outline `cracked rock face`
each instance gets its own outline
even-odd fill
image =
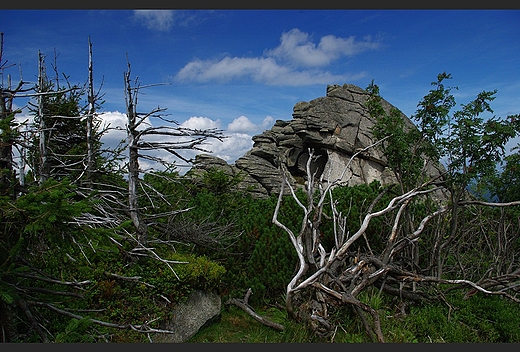
[[[229,165],[223,160],[214,156],[203,154],[197,156],[196,163],[190,172],[195,176],[216,166],[231,176],[240,174],[244,180],[236,187],[252,193],[254,197],[267,197],[271,194],[279,192],[282,178],[280,168],[282,162],[290,173],[290,182],[296,186],[305,184],[306,164],[309,157],[309,149],[314,150],[315,155],[319,155],[318,161],[311,166],[318,176],[324,174],[324,180],[333,180],[342,176],[341,183],[350,186],[379,180],[383,185],[395,182],[394,175],[386,168],[386,159],[379,149],[371,148],[360,154],[353,160],[345,173],[343,172],[353,154],[375,142],[371,130],[374,123],[365,106],[369,94],[362,88],[350,84],[327,86],[326,96],[317,98],[308,102],[299,102],[293,107],[292,121],[277,120],[271,129],[253,137],[254,146],[245,155],[236,160],[235,164]],[[401,114],[407,128],[416,128],[409,118]],[[393,105],[382,99],[382,106],[388,114]],[[432,166],[428,171],[432,176],[440,173],[439,169]]]

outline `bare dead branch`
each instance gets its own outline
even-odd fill
[[[313,286],[318,288],[324,292],[334,297],[344,303],[348,303],[369,313],[373,317],[376,334],[378,342],[384,342],[384,338],[381,330],[380,321],[379,315],[377,311],[357,299],[353,295],[343,293],[343,294],[336,292],[338,291],[333,290],[321,283],[315,282],[317,283],[313,283]]]
[[[520,205],[520,201],[515,201],[503,203],[488,202],[476,200],[466,200],[464,201],[460,201],[458,204],[463,206],[475,204],[476,205],[481,205],[495,207],[507,207]]]
[[[83,298],[83,295],[78,293],[72,292],[56,291],[42,288],[38,287],[29,287],[21,286],[16,288],[22,291],[27,291],[36,292],[53,295],[62,296],[70,296],[79,298]]]
[[[253,293],[250,287],[245,295],[244,299],[230,298],[226,303],[226,305],[234,304],[235,305],[243,310],[252,317],[256,320],[264,325],[272,328],[278,331],[284,331],[285,327],[278,323],[272,321],[267,318],[256,313],[255,311],[248,303],[249,296]]]
[[[42,340],[42,342],[46,343],[49,342],[49,341],[46,334],[41,329],[39,324],[29,308],[27,303],[29,303],[22,299],[17,301],[18,306],[19,306],[26,315],[30,322],[31,322],[31,326],[38,334]]]
[[[172,334],[176,332],[169,330],[157,329],[149,327],[148,324],[119,324],[107,322],[91,318],[86,318],[84,317],[59,308],[49,303],[43,302],[38,302],[32,301],[27,303],[31,305],[44,307],[57,313],[68,317],[80,320],[86,319],[91,322],[98,325],[112,328],[123,329],[127,329],[138,332],[143,333],[159,333]]]
[[[137,282],[149,287],[155,288],[155,286],[151,284],[149,284],[143,281],[141,281],[142,277],[138,276],[130,277],[119,275],[114,273],[110,273],[105,271],[105,275],[118,279],[120,279],[126,281]]]
[[[51,283],[64,285],[69,286],[71,286],[79,289],[83,289],[81,286],[87,285],[92,283],[92,281],[91,280],[87,280],[79,282],[75,282],[63,281],[53,279],[45,277],[38,276],[30,274],[20,272],[15,274],[16,276],[28,278],[42,281]]]

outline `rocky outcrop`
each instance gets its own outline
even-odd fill
[[[175,333],[156,333],[153,338],[153,342],[158,343],[182,343],[187,341],[199,331],[204,326],[214,321],[220,316],[221,310],[221,299],[219,295],[215,293],[200,291],[194,291],[188,298],[188,300],[177,305],[172,313],[173,319],[160,328],[172,331]]]
[[[309,149],[313,149],[315,154],[321,155],[313,166],[318,176],[324,173],[331,181],[341,176],[352,155],[375,142],[371,132],[374,121],[370,116],[365,106],[369,94],[362,88],[350,84],[327,86],[326,96],[307,102],[298,102],[293,109],[293,119],[288,121],[277,120],[271,129],[253,137],[254,147],[232,165],[217,157],[205,154],[198,155],[191,175],[197,175],[214,167],[220,168],[230,176],[241,175],[242,180],[238,187],[249,191],[256,197],[266,197],[273,193],[279,193],[282,178],[279,166],[284,163],[290,173],[290,181],[296,186],[305,184],[306,164],[309,157]],[[342,184],[350,186],[379,180],[383,184],[394,183],[394,175],[387,169],[386,159],[379,148],[371,148],[355,157],[342,179]],[[428,171],[430,175],[438,175],[442,167],[437,163],[430,163]],[[401,114],[407,128],[416,128],[409,118]],[[382,99],[382,106],[389,113],[393,105]]]

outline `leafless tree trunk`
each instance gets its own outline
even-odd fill
[[[139,209],[138,194],[139,172],[139,151],[138,147],[139,137],[139,133],[137,129],[140,123],[137,120],[136,103],[137,105],[137,88],[134,89],[131,83],[130,72],[130,63],[128,63],[128,70],[125,74],[125,87],[128,124],[127,126],[128,134],[129,157],[128,168],[128,189],[129,211],[131,219],[137,232],[137,240],[145,246],[147,242],[147,226],[141,216]]]
[[[164,160],[155,156],[142,153],[144,151],[151,151],[164,150],[181,160],[188,163],[194,162],[182,156],[178,150],[197,150],[205,152],[210,152],[202,147],[208,139],[223,140],[222,130],[212,129],[200,130],[184,128],[170,125],[179,125],[176,121],[165,120],[161,115],[166,109],[158,107],[150,112],[143,114],[137,112],[137,97],[140,89],[157,85],[140,86],[137,78],[134,86],[131,80],[130,62],[126,62],[128,69],[124,74],[125,84],[125,96],[128,122],[127,127],[127,138],[129,154],[128,167],[128,199],[130,216],[138,235],[138,241],[145,246],[148,240],[148,226],[139,207],[139,186],[142,182],[139,177],[141,170],[139,164],[139,159],[144,158],[164,165]],[[163,121],[167,125],[155,127],[143,127],[147,118],[154,117]],[[162,137],[162,141],[145,140],[146,136]]]
[[[88,99],[89,107],[86,118],[86,122],[87,126],[86,130],[87,134],[87,164],[86,168],[87,172],[87,180],[90,180],[91,173],[93,172],[94,162],[94,153],[93,132],[94,126],[93,122],[96,110],[95,105],[95,101],[93,75],[92,45],[89,38],[89,60],[88,73],[89,71],[88,80]]]
[[[46,143],[47,143],[46,137],[46,133],[47,127],[45,124],[44,113],[44,102],[43,104],[44,94],[38,94],[38,105],[39,127],[38,126],[39,134],[39,162],[38,164],[39,168],[38,172],[39,176],[38,180],[40,185],[48,179],[50,171],[49,168]],[[38,54],[39,63],[38,70],[38,86],[39,92],[37,93],[43,93],[42,90],[46,83],[45,65],[44,60],[44,56],[40,51]]]
[[[83,163],[86,176],[86,180],[90,183],[93,181],[92,177],[97,171],[97,157],[101,154],[100,141],[101,136],[105,134],[108,130],[108,128],[101,128],[101,121],[98,117],[97,111],[99,102],[103,95],[100,92],[103,82],[96,93],[94,89],[94,81],[93,58],[92,44],[89,36],[88,40],[89,50],[88,81],[87,82],[87,97],[88,107],[84,116],[86,125],[86,142],[87,154]],[[118,154],[118,150],[111,150],[110,154]]]

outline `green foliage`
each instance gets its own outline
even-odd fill
[[[504,145],[508,139],[514,137],[514,130],[499,122],[495,117],[484,121],[480,115],[484,112],[493,113],[489,102],[495,99],[494,95],[497,91],[489,92],[484,91],[478,94],[477,98],[469,103],[462,105],[462,109],[454,113],[450,126],[451,134],[449,138],[445,138],[443,143],[449,150],[449,160],[448,169],[455,182],[465,187],[478,176],[482,177],[488,175],[495,170],[496,164],[502,156]]]
[[[407,318],[409,328],[421,342],[444,342],[461,343],[468,342],[479,343],[483,342],[487,343],[514,342],[518,341],[519,335],[517,327],[519,323],[519,307],[513,303],[496,296],[488,296],[476,295],[465,301],[460,295],[454,294],[449,296],[450,306],[440,303],[431,303],[412,307]]]
[[[183,206],[193,208],[193,210],[185,214],[185,219],[191,221],[214,221],[218,224],[233,224],[233,231],[241,234],[231,248],[224,252],[210,252],[201,248],[196,248],[197,253],[206,255],[224,265],[228,269],[222,285],[226,288],[222,294],[241,297],[247,288],[251,288],[254,294],[251,298],[252,304],[274,297],[278,297],[284,290],[294,268],[296,258],[294,250],[286,234],[281,231],[271,222],[276,200],[276,196],[266,199],[254,199],[249,195],[238,192],[213,193],[200,188],[197,193]],[[292,218],[292,223],[297,223],[297,218]]]
[[[204,173],[201,182],[202,188],[212,193],[220,195],[230,191],[233,186],[240,182],[241,178],[236,176],[235,177],[231,177],[222,170],[217,168],[213,168],[208,171]]]
[[[74,319],[69,322],[64,331],[57,334],[54,343],[89,343],[96,342],[95,340],[91,335],[87,333],[89,328],[94,324],[88,319],[84,318],[78,320]]]
[[[385,308],[385,301],[386,295],[382,294],[381,291],[377,290],[373,287],[372,287],[367,290],[362,291],[357,298],[362,302],[368,305],[377,311]]]
[[[156,246],[156,254],[169,261],[169,265],[152,257],[144,257],[136,261],[129,262],[106,243],[95,247],[95,251],[84,246],[82,253],[86,256],[81,259],[81,253],[69,251],[67,257],[60,248],[53,248],[40,257],[41,263],[34,263],[40,266],[45,262],[47,274],[53,277],[59,277],[64,281],[75,281],[75,277],[90,282],[81,293],[80,300],[75,296],[61,298],[57,303],[54,296],[43,291],[32,293],[34,300],[46,302],[71,311],[84,311],[84,319],[92,319],[124,325],[129,324],[140,325],[147,321],[153,321],[156,328],[170,317],[171,308],[176,304],[185,300],[193,290],[219,291],[225,268],[205,257],[174,253],[169,246]],[[138,333],[100,327],[85,320],[83,323],[48,311],[45,317],[49,323],[47,327],[53,334],[57,334],[56,342],[98,342],[92,333],[92,328],[108,332],[113,336],[112,341],[116,342],[120,339],[126,342],[144,342],[145,338]],[[35,287],[49,291],[63,291],[63,286],[53,283],[47,283],[25,277],[20,283],[26,286]]]
[[[406,314],[402,315],[399,302],[375,291],[371,293],[362,293],[361,300],[380,306],[379,311],[382,329],[387,343],[516,343],[519,339],[518,325],[520,321],[520,308],[515,304],[496,296],[476,295],[465,301],[460,294],[450,294],[446,298],[450,305],[440,302],[434,302],[413,305],[406,309]],[[256,313],[285,326],[284,331],[279,332],[262,325],[237,307],[231,306],[223,310],[220,321],[203,328],[187,342],[194,343],[258,343],[262,342],[275,343],[325,342],[344,343],[370,343],[363,326],[351,309],[336,310],[331,308],[329,312],[331,320],[340,326],[332,337],[320,338],[313,334],[300,323],[289,320],[284,311],[274,307],[261,306]]]
[[[243,343],[274,343],[278,342],[291,343],[314,342],[323,342],[301,324],[289,320],[284,312],[276,308],[263,306],[258,309],[257,313],[273,321],[283,325],[286,328],[281,332],[265,326],[248,315],[242,310],[234,306],[226,306],[223,310],[219,322],[215,323],[203,328],[188,341],[188,343],[224,343],[228,342]]]
[[[447,126],[450,120],[449,115],[451,110],[456,104],[454,97],[450,92],[458,87],[445,87],[444,81],[452,78],[450,74],[443,72],[437,76],[437,80],[430,84],[436,88],[429,91],[418,104],[418,108],[413,117],[417,124],[423,139],[427,141],[423,146],[424,155],[434,160],[440,160],[445,153],[442,138],[445,134]]]
[[[134,243],[127,241],[125,224],[112,228],[81,226],[75,221],[76,217],[93,210],[96,198],[79,197],[75,186],[66,179],[58,181],[51,178],[40,186],[32,186],[29,192],[14,200],[4,197],[0,198],[1,242],[8,249],[1,254],[0,296],[3,303],[15,310],[19,301],[29,300],[53,305],[59,309],[85,313],[84,318],[123,324],[140,324],[157,318],[157,324],[167,318],[172,305],[185,299],[194,289],[220,291],[225,268],[203,256],[175,253],[170,245],[160,243],[154,246],[154,253],[163,260],[159,260],[153,255],[131,259],[123,253],[133,250]],[[131,333],[87,324],[87,320],[80,322],[44,308],[38,308],[38,314],[45,313],[45,328],[55,336],[55,342],[96,342],[94,331],[105,331],[113,336],[113,340],[143,342],[143,337],[137,332]],[[85,281],[89,283],[79,291],[73,286],[64,286],[61,282]],[[24,341],[38,341],[37,335],[29,335]],[[109,238],[115,238],[123,247],[118,247]],[[13,282],[19,287],[30,288],[20,291],[15,289]],[[41,276],[50,277],[53,281],[40,280]],[[124,280],[125,277],[138,279]],[[22,310],[21,317],[26,317]]]
[[[15,140],[19,137],[20,133],[17,128],[19,125],[15,119],[15,115],[16,114],[12,113],[7,116],[1,119],[0,120],[0,138],[3,143],[10,145],[12,145]]]
[[[487,179],[488,183],[484,185],[485,189],[483,190],[490,192],[490,197],[496,197],[498,201],[503,202],[520,201],[520,153],[517,151],[514,153],[506,156],[504,159],[505,164],[501,170]],[[515,148],[518,150],[518,147]]]
[[[85,111],[80,102],[85,91],[75,89],[43,98],[43,116],[35,116],[35,123],[44,118],[49,150],[56,152],[50,164],[55,174],[40,186],[28,186],[27,192],[17,198],[0,196],[0,244],[4,250],[0,254],[0,304],[17,315],[16,327],[21,341],[40,341],[20,303],[41,304],[29,307],[56,342],[147,342],[146,336],[132,330],[116,330],[96,325],[92,319],[122,324],[141,324],[147,321],[154,327],[168,319],[173,305],[186,299],[193,290],[217,291],[222,297],[242,297],[249,287],[253,292],[249,302],[262,313],[287,326],[285,332],[274,332],[234,308],[225,309],[223,326],[213,325],[192,340],[198,342],[323,342],[299,324],[288,320],[283,310],[264,306],[282,297],[293,274],[298,258],[287,234],[271,222],[278,195],[256,200],[249,193],[233,191],[242,176],[229,176],[221,169],[211,169],[195,179],[183,177],[173,170],[144,174],[142,185],[146,192],[139,200],[145,218],[151,219],[150,240],[154,253],[144,250],[135,255],[135,242],[128,239],[134,230],[130,219],[117,225],[100,227],[79,224],[76,218],[87,213],[97,214],[96,195],[110,188],[115,202],[124,203],[127,184],[121,174],[110,169],[100,173],[97,188],[86,198],[75,181],[80,174],[60,167],[75,162],[86,150],[86,127],[83,119],[63,119],[58,116],[78,117]],[[447,160],[449,175],[453,188],[463,188],[471,183],[503,201],[517,200],[520,158],[517,153],[506,157],[503,169],[498,171],[495,166],[502,160],[505,142],[517,135],[520,125],[518,115],[508,117],[508,121],[482,116],[493,112],[490,106],[496,91],[484,92],[451,115],[456,100],[443,82],[452,76],[442,72],[432,84],[434,88],[422,99],[414,116],[420,130],[407,129],[399,109],[383,110],[378,87],[372,82],[367,89],[371,95],[366,107],[376,120],[373,132],[376,139],[387,138],[382,146],[401,185],[401,192],[415,186],[421,180],[422,156]],[[395,300],[376,290],[365,290],[358,297],[379,311],[386,338],[391,342],[518,342],[518,307],[498,297],[474,296],[466,301],[455,295],[448,297],[452,307],[438,303],[413,306],[407,316],[398,318]],[[481,278],[489,267],[497,264],[490,259],[488,240],[494,242],[502,234],[491,227],[479,241],[472,235],[474,212],[459,215],[465,226],[455,249],[448,248],[446,265],[451,268],[470,263],[473,273]],[[162,241],[166,225],[175,227],[176,221],[200,224],[205,222],[228,227],[237,240],[224,250],[214,250],[191,244],[176,247]],[[335,188],[332,192],[339,211],[346,216],[349,233],[357,231],[369,206],[383,189],[378,181],[367,185]],[[364,328],[353,312],[331,307],[330,312],[340,328],[330,342],[368,342]],[[393,214],[372,219],[366,233],[367,240],[376,254],[384,249]],[[283,198],[279,220],[297,234],[301,228],[302,210],[290,195]],[[436,207],[430,200],[410,202],[406,215],[410,228]],[[493,209],[478,214],[490,222],[506,219],[510,225],[518,217],[518,209]],[[14,115],[0,120],[1,140],[7,144],[19,137]],[[435,237],[426,229],[420,243],[420,260],[428,261]],[[323,244],[328,251],[334,244],[332,223],[325,216],[322,225]],[[46,304],[82,316],[83,320],[67,317],[49,309]],[[38,139],[36,135],[29,154],[37,171]],[[395,194],[393,187],[374,207],[374,212],[382,208]],[[501,258],[514,258],[520,247],[520,241],[512,239],[511,252]],[[47,81],[40,91],[55,92],[64,88]],[[171,218],[156,215],[191,208]],[[366,242],[360,241],[357,250],[366,251]],[[305,201],[305,193],[299,188],[296,196]],[[444,218],[437,225],[442,229],[448,227]],[[81,287],[64,283],[84,281]],[[325,207],[325,215],[331,215],[329,207]],[[216,237],[216,230],[207,233]]]
[[[337,202],[336,208],[342,215],[346,217],[346,227],[350,234],[354,233],[359,229],[368,209],[371,204],[382,191],[381,183],[376,180],[369,184],[362,184],[350,187],[337,187],[333,189],[332,194],[333,199]],[[374,250],[382,249],[385,241],[385,236],[388,228],[384,226],[384,217],[378,217],[372,219],[366,232],[366,235],[372,245],[375,245]],[[322,242],[329,251],[334,244],[333,221],[324,221],[320,228],[324,236]],[[374,206],[374,211],[379,210],[388,203],[391,196],[388,194]],[[333,216],[329,207],[324,207],[324,213],[329,216]],[[359,242],[360,247],[365,250],[365,242]]]
[[[39,133],[33,134],[28,150],[28,163],[35,179],[51,177],[58,179],[67,178],[71,179],[81,178],[85,169],[90,144],[91,150],[90,171],[99,170],[107,160],[101,154],[101,137],[104,132],[100,131],[100,122],[90,109],[92,105],[96,110],[103,103],[96,97],[85,97],[87,90],[79,85],[72,85],[69,81],[69,77],[64,74],[62,80],[67,84],[61,85],[56,66],[54,62],[56,77],[51,79],[46,75],[44,66],[40,72],[41,76],[35,90],[43,95],[38,95],[38,102],[29,102],[29,109],[34,118],[34,127]],[[40,149],[42,145],[46,146],[44,152]],[[95,177],[99,176],[100,172],[96,172]],[[87,121],[91,122],[90,127]]]
[[[402,112],[396,108],[391,108],[388,114],[381,105],[382,98],[379,94],[379,87],[372,82],[366,89],[371,94],[366,104],[369,114],[376,119],[372,131],[375,140],[384,140],[382,143],[382,148],[387,159],[388,165],[393,171],[402,188],[403,192],[414,187],[420,179],[421,171],[423,164],[421,157],[422,149],[421,140],[421,136],[416,129],[411,129],[406,127]]]
[[[413,117],[417,122],[418,131],[406,131],[399,112],[393,108],[388,115],[381,105],[378,86],[372,82],[366,89],[372,95],[367,102],[369,113],[377,119],[373,131],[375,139],[390,138],[382,145],[390,167],[394,170],[401,183],[408,185],[414,180],[418,178],[423,156],[428,157],[435,161],[444,159],[448,172],[448,180],[453,191],[465,189],[472,181],[488,177],[494,173],[497,165],[505,155],[505,146],[508,141],[516,136],[520,129],[517,114],[504,119],[494,116],[485,118],[484,113],[493,113],[490,103],[495,99],[496,90],[480,92],[475,99],[466,104],[462,104],[460,109],[451,114],[451,110],[455,105],[455,99],[451,92],[454,87],[445,88],[444,81],[452,78],[450,74],[443,72],[437,76],[437,81],[431,83],[435,87],[419,102],[417,111]]]
[[[68,223],[72,218],[79,215],[83,212],[89,211],[89,206],[85,203],[74,199],[75,194],[73,188],[68,179],[59,182],[53,179],[49,179],[40,187],[22,196],[17,199],[17,209],[22,212],[20,215],[25,218],[23,232],[28,235],[37,236],[42,233],[49,235],[62,235],[64,230],[68,231],[70,227]]]
[[[20,111],[11,112],[9,111],[3,111],[6,109],[4,101],[0,101],[0,104],[4,104],[0,118],[0,195],[9,195],[13,198],[16,193],[16,189],[19,183],[15,176],[16,174],[13,168],[13,161],[12,156],[13,152],[13,148],[20,134],[18,130],[19,126],[15,119],[15,114]],[[2,89],[0,89],[0,94],[2,94]],[[2,100],[6,97],[2,96]]]
[[[165,252],[163,259],[179,263],[169,265],[152,258],[146,258],[126,267],[120,262],[113,262],[113,256],[106,257],[105,261],[96,263],[97,268],[91,276],[92,284],[87,292],[85,305],[104,310],[104,314],[98,314],[95,318],[125,323],[140,324],[146,320],[158,318],[162,321],[168,317],[172,305],[185,300],[193,290],[219,291],[222,275],[226,272],[223,267],[203,257],[198,257]],[[109,273],[115,274],[125,277],[141,278],[137,280],[125,280],[106,274]]]

